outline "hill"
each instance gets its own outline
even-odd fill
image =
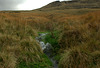
[[[62,2],[58,1],[55,1],[51,3],[50,3],[47,5],[39,9],[40,10],[56,10],[69,9],[75,9],[88,8],[100,8],[100,0],[74,0],[70,1],[60,1]]]

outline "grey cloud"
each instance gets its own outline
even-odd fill
[[[18,5],[25,2],[27,0],[0,0],[0,10],[16,10],[17,9],[17,5]]]

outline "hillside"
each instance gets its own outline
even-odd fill
[[[49,4],[45,6],[38,10],[56,10],[69,9],[76,9],[89,8],[100,8],[100,0],[73,0],[71,1],[63,1],[59,2],[61,1],[56,1]]]

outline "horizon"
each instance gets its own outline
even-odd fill
[[[20,0],[22,1],[18,0],[17,1],[15,0],[11,0],[7,1],[9,0],[3,0],[5,1],[0,1],[0,11],[6,11],[13,10],[17,11],[22,10],[34,10],[42,7],[52,2],[57,1],[71,1],[69,0],[47,0],[49,1],[45,0],[44,1],[36,0],[37,1],[29,0]]]

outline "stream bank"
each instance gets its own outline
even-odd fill
[[[51,44],[47,42],[46,44],[44,41],[44,40],[47,34],[48,36],[48,33],[39,33],[39,35],[40,36],[36,37],[36,39],[40,44],[41,47],[43,51],[48,57],[51,61],[53,65],[52,68],[58,68],[58,66],[57,62],[54,58],[54,56],[52,56],[53,48]]]

